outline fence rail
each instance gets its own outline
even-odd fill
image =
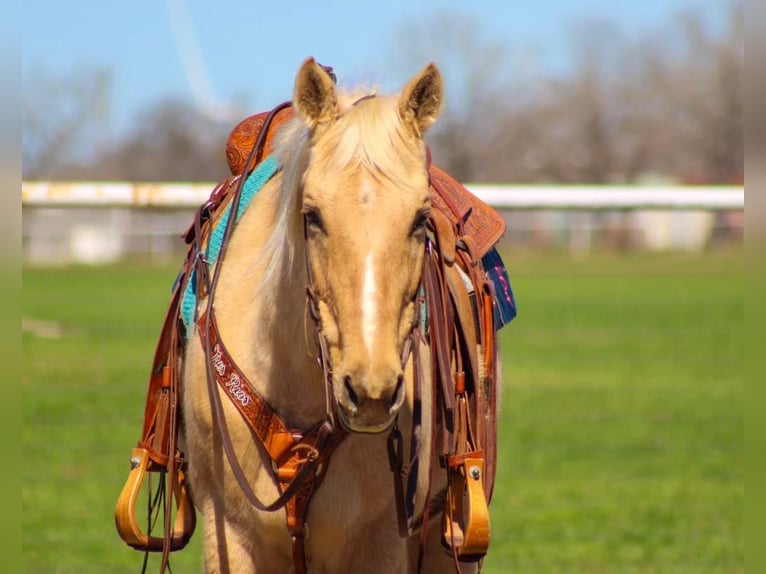
[[[466,184],[467,188],[482,200],[498,209],[533,210],[684,210],[735,211],[744,209],[744,187],[734,186],[713,187],[709,186],[530,186]],[[22,182],[22,205],[33,207],[133,207],[186,208],[198,206],[206,200],[214,187],[214,183],[106,183],[94,182],[72,183],[50,182]]]

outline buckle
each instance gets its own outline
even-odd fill
[[[319,451],[315,446],[305,442],[296,442],[289,450],[289,455],[280,465],[276,461],[272,461],[272,467],[278,479],[284,483],[289,483],[293,481],[304,464],[317,462],[320,457]],[[318,476],[324,471],[323,466],[320,462],[314,471],[314,476]],[[294,436],[297,441],[303,440],[301,435]]]

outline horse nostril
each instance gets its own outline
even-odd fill
[[[351,378],[348,374],[343,377],[343,383],[349,399],[353,406],[358,407],[358,397],[351,384]]]
[[[402,374],[398,374],[396,387],[392,395],[391,400],[389,405],[389,409],[393,409],[396,406],[400,399],[400,394],[403,393],[403,386],[404,378]]]

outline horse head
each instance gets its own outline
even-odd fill
[[[439,116],[444,89],[439,71],[432,63],[410,81],[398,97],[351,97],[339,95],[329,74],[309,58],[297,73],[293,102],[298,116],[308,128],[310,149],[302,183],[301,205],[305,227],[307,264],[315,294],[322,334],[325,338],[332,367],[334,397],[342,424],[351,432],[378,433],[390,427],[405,399],[404,347],[412,329],[425,252],[426,233],[425,224],[431,207],[424,134]]]

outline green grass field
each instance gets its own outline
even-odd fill
[[[556,254],[505,253],[520,307],[520,317],[501,332],[504,383],[500,427],[500,459],[492,513],[493,540],[484,571],[490,573],[744,573],[744,343],[743,258],[740,251],[702,255],[597,255],[578,262]],[[175,270],[133,264],[105,268],[31,269],[23,270],[23,396],[22,461],[23,557],[26,573],[140,572],[141,555],[125,547],[114,531],[112,509],[128,471],[128,457],[140,431],[147,372]],[[175,573],[201,571],[200,534],[173,561]]]

